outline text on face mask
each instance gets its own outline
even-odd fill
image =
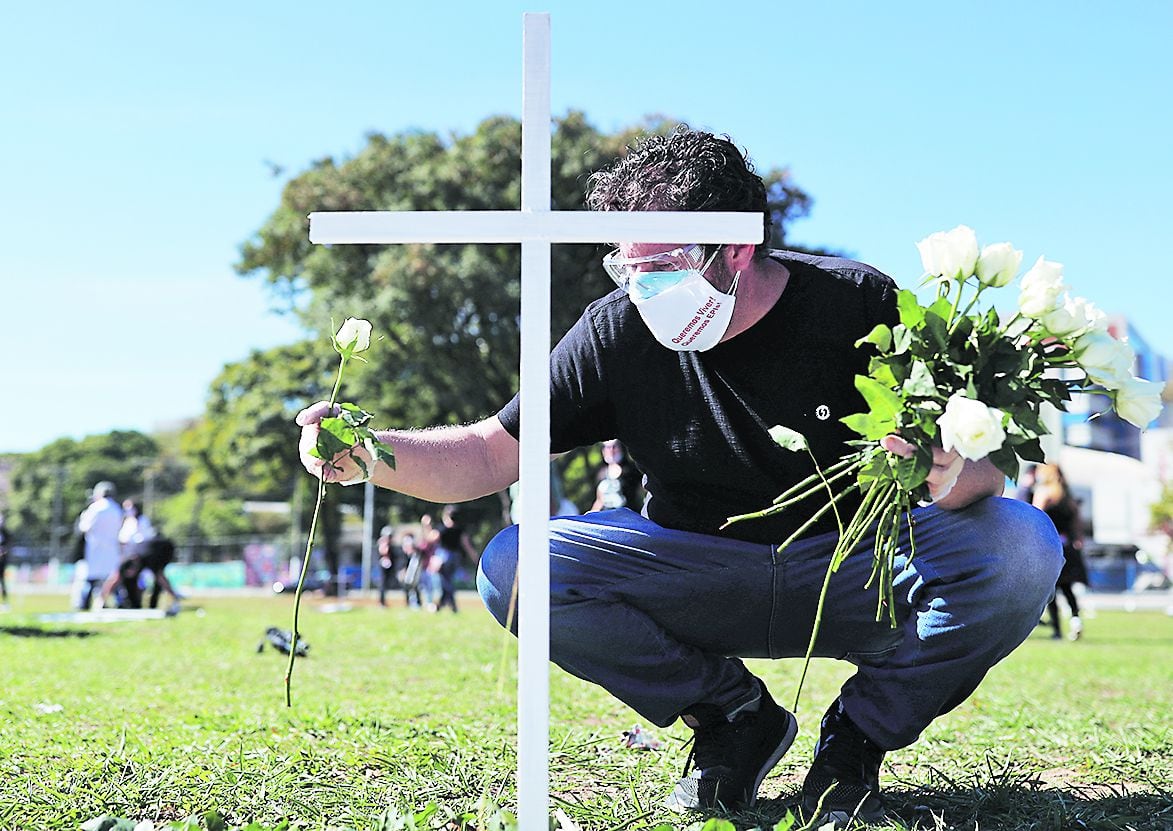
[[[714,298],[710,297],[703,306],[699,308],[694,316],[676,337],[672,338],[672,342],[678,345],[689,345],[697,338],[715,316],[720,309],[722,304]],[[691,330],[696,327],[695,331]]]

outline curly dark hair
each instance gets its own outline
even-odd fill
[[[767,253],[772,221],[767,206],[766,188],[746,154],[735,146],[729,136],[720,136],[679,125],[671,133],[653,135],[644,139],[609,167],[594,173],[588,182],[586,204],[591,210],[608,211],[680,210],[687,211],[761,211],[763,215],[764,242],[756,247],[755,254],[762,257]]]

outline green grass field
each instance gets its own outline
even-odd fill
[[[75,829],[101,814],[165,824],[215,809],[231,825],[366,829],[508,827],[497,809],[514,807],[516,649],[473,597],[462,598],[462,613],[436,615],[354,602],[352,611],[324,614],[321,600],[306,599],[301,628],[312,649],[294,673],[293,709],[284,707],[284,655],[256,649],[268,625],[288,628],[292,600],[278,597],[190,600],[179,618],[114,624],[37,624],[36,613],[65,610],[63,596],[23,596],[0,619],[0,829]],[[1173,618],[1157,613],[1102,613],[1088,621],[1084,641],[1052,642],[1043,628],[997,668],[965,705],[935,723],[916,745],[888,755],[882,773],[888,805],[908,827],[931,829],[1173,829]],[[690,822],[658,807],[685,762],[687,727],[652,731],[665,745],[657,753],[625,749],[621,734],[640,720],[603,691],[554,669],[552,673],[551,783],[553,804],[581,829],[639,828]],[[797,743],[766,782],[756,811],[726,818],[741,828],[774,827],[792,804],[811,754],[819,717],[851,667],[817,660],[806,683]],[[801,662],[753,662],[751,668],[768,682],[781,702],[792,696]]]

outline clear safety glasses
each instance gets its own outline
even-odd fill
[[[693,270],[705,271],[717,252],[716,247],[707,261],[703,261],[704,247],[698,244],[691,244],[683,247],[642,257],[623,257],[617,248],[603,257],[603,267],[618,287],[634,295],[649,297],[666,289],[680,280],[686,272]]]

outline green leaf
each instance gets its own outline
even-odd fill
[[[947,320],[952,309],[952,303],[948,294],[940,296],[926,309],[926,317],[930,313],[941,319],[942,321]]]
[[[799,451],[806,450],[809,446],[804,436],[800,433],[784,426],[780,425],[776,425],[768,431],[772,440],[780,446],[791,451]]]
[[[374,416],[368,412],[351,403],[344,403],[339,405],[340,408],[339,417],[346,425],[356,428],[362,427],[372,420]]]
[[[789,810],[787,810],[785,815],[774,826],[772,831],[789,831],[795,826],[797,819],[795,815]]]
[[[897,306],[901,322],[906,327],[910,329],[918,328],[924,320],[924,308],[919,302],[915,294],[911,291],[903,289],[897,293]]]
[[[331,460],[340,453],[349,451],[353,445],[353,442],[345,442],[332,432],[324,430],[319,432],[315,446],[310,451],[310,455],[323,460]]]
[[[881,352],[885,352],[890,349],[892,341],[892,329],[886,324],[877,324],[868,335],[854,342],[857,348],[866,343],[874,344]]]
[[[701,827],[701,831],[736,831],[736,826],[728,820],[717,818],[711,818],[704,823]]]
[[[941,316],[931,310],[926,312],[924,329],[932,340],[926,339],[936,350],[942,351],[946,350],[949,344],[948,324],[945,317]]]
[[[915,360],[912,365],[909,378],[903,385],[902,390],[904,394],[922,397],[931,397],[937,394],[937,386],[930,369],[924,361]]]
[[[1035,438],[1017,445],[1014,449],[1018,456],[1023,460],[1041,463],[1045,461],[1045,455],[1039,439]],[[1017,478],[1017,471],[1013,476]]]
[[[982,319],[980,315],[961,315],[954,321],[955,333],[954,337],[960,337],[960,339],[969,339],[971,335],[980,336],[981,330]]]
[[[913,456],[908,458],[894,456],[889,460],[897,481],[905,491],[911,492],[925,482],[932,468],[932,453],[928,448],[918,445]]]
[[[1018,456],[1014,449],[1008,445],[1004,445],[988,454],[988,458],[1003,474],[1012,479],[1017,478],[1020,466]]]
[[[869,440],[878,440],[896,431],[897,426],[893,417],[883,418],[869,412],[853,414],[840,419],[848,428]]]
[[[184,820],[169,823],[166,827],[166,831],[204,831],[204,827],[199,817],[193,815]]]
[[[350,425],[341,417],[329,417],[321,420],[320,425],[319,424],[321,433],[328,433],[336,437],[347,447],[353,446],[359,440],[354,428]]]
[[[1024,440],[1036,438],[1049,432],[1042,420],[1036,413],[1024,408],[1017,408],[1007,425],[1006,429],[1008,434]],[[996,401],[992,406],[998,406]]]
[[[893,328],[893,338],[892,353],[896,355],[902,354],[909,351],[914,339],[913,332],[911,328],[902,325]]]
[[[394,453],[392,448],[381,442],[375,442],[376,459],[386,464],[392,470],[396,470],[396,462]]]
[[[888,478],[889,472],[887,453],[881,451],[873,454],[857,475],[857,482],[863,487],[880,478]],[[876,445],[870,443],[872,447],[876,449]]]
[[[222,816],[217,810],[214,809],[207,812],[203,815],[203,821],[207,831],[226,831],[226,824]]]
[[[873,358],[869,364],[868,374],[873,378],[882,384],[890,388],[895,388],[901,383],[894,373],[893,368],[888,359],[878,356]],[[903,361],[899,363],[903,367]]]
[[[869,376],[857,375],[855,379],[855,386],[864,398],[873,414],[880,418],[892,418],[901,410],[901,399],[897,393]]]

